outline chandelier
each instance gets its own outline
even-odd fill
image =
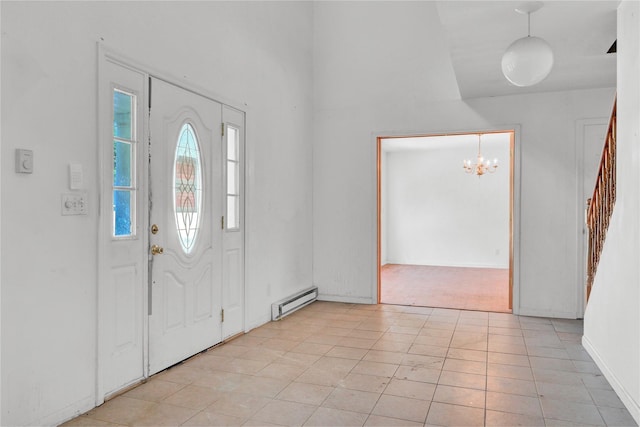
[[[469,159],[463,160],[463,167],[466,173],[473,173],[479,176],[483,175],[486,173],[491,173],[495,172],[498,166],[498,162],[497,158],[492,161],[490,160],[485,160],[481,152],[481,134],[478,134],[478,151],[476,163],[472,165],[472,161]]]

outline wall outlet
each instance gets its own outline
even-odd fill
[[[87,193],[81,192],[83,193],[70,193],[62,194],[61,200],[62,208],[62,215],[87,215],[88,213]]]

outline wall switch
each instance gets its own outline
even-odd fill
[[[33,173],[33,151],[25,149],[15,149],[15,169],[16,173]]]
[[[83,169],[81,164],[69,164],[69,188],[72,190],[77,190],[83,188]]]
[[[61,200],[62,206],[62,215],[88,215],[87,194],[83,192],[81,193],[70,193],[62,194]]]

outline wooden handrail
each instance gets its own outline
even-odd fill
[[[616,198],[616,110],[617,100],[614,104],[605,141],[593,194],[587,202],[587,212],[588,244],[587,267],[587,301],[590,294],[603,247]]]

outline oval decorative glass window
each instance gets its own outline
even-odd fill
[[[199,222],[202,206],[202,185],[201,158],[198,141],[193,127],[187,123],[182,126],[179,135],[175,154],[174,169],[174,210],[178,234],[181,245],[186,254],[190,253],[194,246],[199,227]]]

